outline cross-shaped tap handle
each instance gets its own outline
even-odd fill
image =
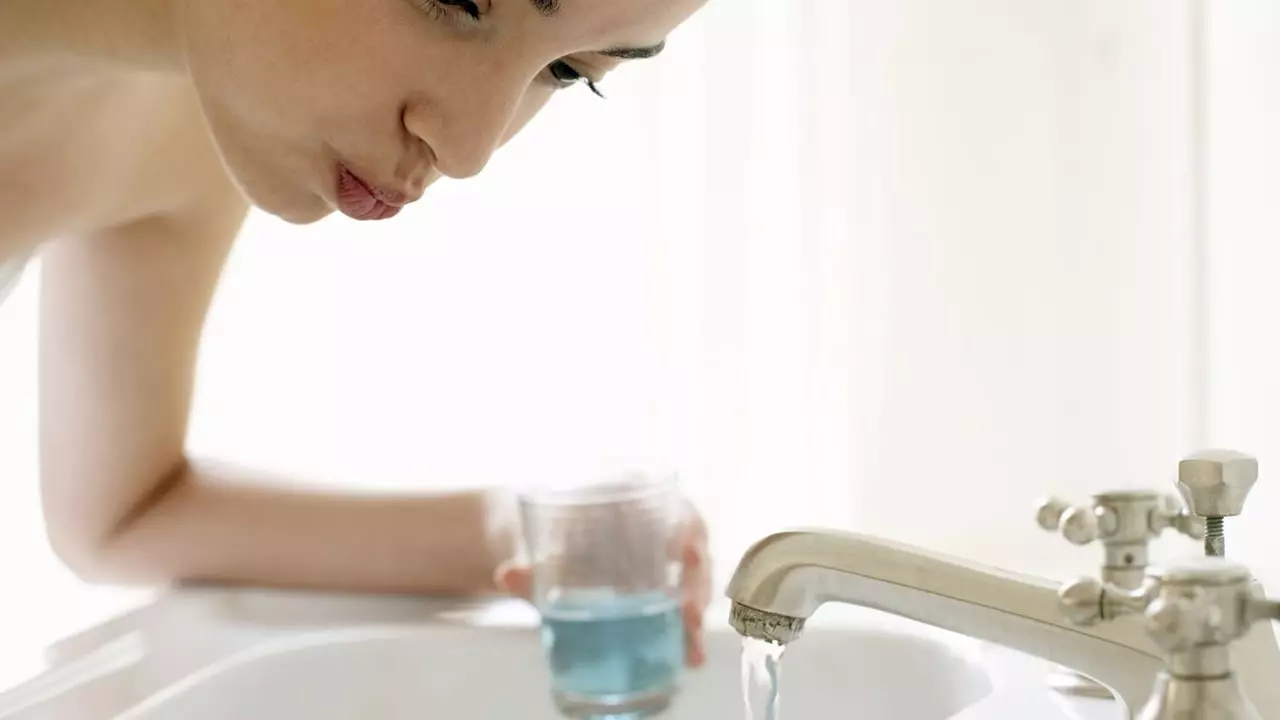
[[[1039,527],[1049,531],[1059,531],[1066,540],[1077,545],[1086,545],[1097,540],[1129,543],[1154,540],[1164,529],[1172,529],[1194,539],[1202,538],[1204,534],[1203,520],[1186,509],[1177,497],[1146,491],[1115,491],[1094,495],[1088,505],[1075,506],[1061,499],[1053,497],[1042,499],[1037,508],[1036,517]]]
[[[1036,512],[1037,523],[1045,530],[1059,532],[1070,543],[1083,546],[1099,540],[1104,549],[1103,580],[1126,589],[1134,589],[1141,581],[1147,565],[1149,543],[1168,528],[1193,538],[1201,538],[1204,534],[1204,521],[1190,513],[1175,496],[1149,491],[1111,491],[1094,495],[1088,505],[1074,506],[1058,498],[1047,498],[1041,501]]]
[[[1193,557],[1151,569],[1137,589],[1125,589],[1091,578],[1080,578],[1063,586],[1059,592],[1060,608],[1069,621],[1076,625],[1087,627],[1132,614],[1143,614],[1148,635],[1167,652],[1188,652],[1211,645],[1227,644],[1243,637],[1255,622],[1280,619],[1280,603],[1254,595],[1252,576],[1244,566],[1216,557]]]
[[[1086,545],[1096,540],[1101,536],[1114,532],[1114,515],[1105,513],[1101,524],[1095,507],[1074,506],[1068,502],[1058,498],[1051,497],[1042,500],[1037,509],[1036,515],[1038,526],[1048,531],[1059,531],[1064,538],[1075,545]]]
[[[1153,597],[1154,585],[1147,582],[1132,590],[1121,588],[1094,578],[1081,578],[1063,586],[1059,592],[1059,603],[1064,615],[1075,625],[1087,627],[1125,615],[1145,612]]]

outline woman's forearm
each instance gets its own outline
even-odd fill
[[[514,524],[508,498],[498,491],[462,491],[414,496],[361,495],[277,488],[239,470],[196,464],[189,467],[142,510],[120,527],[95,555],[87,574],[106,582],[160,584],[178,581],[220,582],[294,588],[457,595],[495,592],[494,569],[514,551]]]

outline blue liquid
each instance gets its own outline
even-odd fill
[[[562,599],[542,609],[542,635],[549,659],[554,690],[565,696],[622,704],[639,695],[674,691],[684,664],[684,637],[683,624],[677,603],[665,593],[647,593],[585,600]]]

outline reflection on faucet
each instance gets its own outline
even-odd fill
[[[1076,627],[1064,616],[1059,601],[1059,583],[982,566],[972,562],[873,537],[841,531],[816,529],[783,532],[761,539],[744,554],[726,591],[734,606],[731,622],[744,635],[785,643],[797,639],[807,618],[824,602],[841,602],[880,610],[1019,651],[1077,670],[1110,688],[1132,713],[1143,705],[1163,664],[1161,652],[1146,634],[1140,617],[1126,617],[1104,626]]]

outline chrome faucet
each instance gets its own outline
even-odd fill
[[[1117,534],[1122,524],[1134,530],[1128,544],[1118,537],[1107,547],[1106,582],[1089,579],[1062,586],[1050,580],[1017,574],[895,542],[838,530],[804,529],[778,533],[758,541],[743,555],[726,591],[732,602],[730,622],[742,635],[785,645],[800,638],[806,621],[823,603],[838,602],[873,608],[1036,656],[1078,672],[1108,688],[1132,718],[1140,710],[1140,720],[1251,720],[1280,717],[1280,649],[1272,620],[1280,618],[1280,603],[1265,600],[1260,584],[1242,567],[1224,559],[1220,518],[1238,515],[1257,474],[1256,460],[1232,451],[1204,451],[1180,463],[1178,487],[1187,509],[1178,509],[1169,497],[1146,493],[1110,498],[1068,519],[1064,503],[1046,503],[1040,515],[1042,526],[1054,520],[1076,539]],[[1170,526],[1196,538],[1202,533],[1200,519],[1208,519],[1206,550],[1211,555],[1162,566],[1148,566],[1141,524],[1125,523],[1145,515],[1152,535]]]
[[[743,635],[784,645],[800,638],[806,620],[825,602],[840,602],[876,609],[1020,651],[1079,671],[1108,687],[1131,712],[1144,704],[1163,665],[1163,651],[1145,632],[1142,616],[1124,616],[1104,625],[1078,626],[1063,613],[1059,597],[1060,583],[1016,574],[894,542],[843,531],[814,529],[776,533],[759,541],[744,554],[726,590],[732,604],[730,623]]]
[[[1088,626],[1121,614],[1143,615],[1150,635],[1166,653],[1166,667],[1155,681],[1151,697],[1140,716],[1142,720],[1247,720],[1280,716],[1280,649],[1273,624],[1261,620],[1278,619],[1280,605],[1266,600],[1262,587],[1245,567],[1225,560],[1223,518],[1241,515],[1247,496],[1258,479],[1258,463],[1253,457],[1233,450],[1209,449],[1194,454],[1179,462],[1177,487],[1189,514],[1204,521],[1205,558],[1184,560],[1146,570],[1136,585],[1131,571],[1116,576],[1104,566],[1101,580],[1083,579],[1065,586],[1061,594],[1065,614],[1075,623]],[[1260,716],[1250,701],[1265,710]]]
[[[1258,720],[1275,717],[1276,646],[1271,621],[1280,618],[1280,603],[1268,600],[1259,593],[1247,568],[1218,556],[1205,556],[1151,569],[1141,587],[1131,591],[1092,579],[1081,579],[1062,588],[1061,597],[1064,613],[1075,623],[1086,627],[1121,616],[1142,615],[1150,636],[1164,651],[1167,663],[1154,682],[1147,702],[1138,716],[1140,720]],[[1266,692],[1263,715],[1246,696]]]
[[[1087,505],[1074,506],[1063,500],[1051,497],[1041,500],[1036,511],[1036,523],[1044,530],[1057,531],[1070,543],[1080,546],[1098,542],[1103,550],[1101,580],[1122,589],[1137,589],[1144,580],[1149,562],[1149,547],[1165,530],[1172,530],[1198,540],[1205,536],[1206,521],[1189,510],[1177,496],[1146,490],[1112,490],[1094,494]],[[1055,691],[1068,695],[1108,699],[1113,696],[1110,690],[1071,668],[1062,667],[1050,674],[1049,684]]]

